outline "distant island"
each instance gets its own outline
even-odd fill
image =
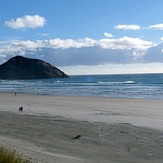
[[[68,75],[63,72],[59,69],[52,65],[48,63],[38,59],[27,58],[22,56],[16,56],[10,59],[6,62],[0,65],[0,79],[16,80],[25,79],[41,79],[58,78],[65,78],[69,77]]]

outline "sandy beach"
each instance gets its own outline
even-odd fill
[[[44,163],[126,163],[142,163],[146,162],[151,163],[163,163],[163,157],[162,153],[163,149],[163,100],[129,99],[93,97],[79,97],[57,96],[21,94],[7,93],[0,93],[0,145],[15,149],[20,154],[28,158],[31,162]],[[18,108],[21,106],[24,108],[24,112],[19,112]]]

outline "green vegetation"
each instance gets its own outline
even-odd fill
[[[4,147],[0,147],[0,163],[29,163],[29,160],[25,159],[18,155],[17,155],[15,150],[13,150],[5,149]]]

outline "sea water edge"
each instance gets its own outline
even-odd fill
[[[122,74],[118,75],[73,75],[68,78],[40,79],[42,80],[0,80],[0,92],[15,92],[20,93],[41,94],[49,95],[70,96],[91,96],[104,97],[127,98],[132,98],[155,99],[163,99],[163,74]]]

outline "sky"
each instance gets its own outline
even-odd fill
[[[85,0],[30,0],[26,1],[18,0],[0,0],[0,65],[12,57],[19,55],[27,57],[41,59],[59,68],[69,75],[92,74],[106,74],[151,73],[163,73],[163,10],[162,8],[163,4],[162,0]]]

